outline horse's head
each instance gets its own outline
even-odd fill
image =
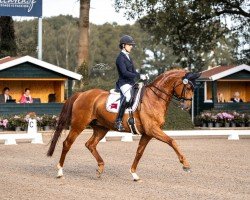
[[[174,96],[179,100],[181,100],[181,108],[184,110],[188,110],[191,108],[192,100],[193,95],[195,86],[195,80],[200,77],[201,73],[195,73],[189,72],[184,75],[186,76],[179,77],[175,80],[173,88]]]

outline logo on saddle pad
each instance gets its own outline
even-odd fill
[[[108,97],[106,103],[106,108],[108,112],[117,113],[119,113],[118,112],[120,105],[120,97],[121,97],[120,93],[116,92],[115,93],[115,89],[111,89]],[[128,108],[130,109],[126,109],[125,113],[127,113],[130,111],[128,110],[132,110],[133,113],[137,108],[138,107],[141,95],[142,87],[143,87],[143,83],[139,83],[138,86],[138,93],[136,95],[134,102],[132,106],[132,109]]]

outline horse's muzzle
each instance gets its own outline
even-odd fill
[[[191,108],[191,104],[186,102],[182,102],[180,107],[181,107],[182,110],[189,111]]]

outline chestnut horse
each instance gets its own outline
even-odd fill
[[[162,127],[165,122],[165,116],[167,112],[169,104],[173,96],[184,101],[182,105],[184,109],[189,109],[191,105],[191,101],[193,94],[195,79],[199,77],[199,74],[187,72],[183,70],[172,70],[164,73],[157,77],[151,84],[147,85],[140,105],[140,109],[137,109],[134,114],[137,128],[142,135],[141,136],[135,158],[130,170],[131,173],[135,181],[139,180],[139,177],[136,173],[137,166],[147,145],[152,138],[156,138],[156,139],[166,143],[172,147],[176,153],[180,162],[183,164],[183,169],[189,172],[190,166],[187,160],[179,148],[175,140],[174,140],[162,131]],[[99,142],[106,134],[110,130],[114,130],[114,123],[116,118],[116,114],[108,112],[105,105],[109,92],[99,89],[92,89],[87,91],[78,93],[75,94],[66,101],[62,109],[57,126],[50,144],[47,156],[52,156],[56,145],[63,129],[66,129],[70,124],[70,131],[67,137],[63,143],[63,147],[59,163],[57,164],[58,170],[57,177],[63,177],[63,172],[62,167],[63,167],[66,155],[77,137],[89,124],[93,129],[93,134],[85,145],[94,156],[98,164],[97,175],[100,176],[104,170],[104,162],[97,150],[96,147]],[[131,132],[127,124],[128,114],[125,114],[123,119],[125,132]]]

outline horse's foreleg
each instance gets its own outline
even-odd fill
[[[189,163],[182,152],[181,151],[176,142],[176,141],[167,135],[160,129],[155,129],[153,132],[153,136],[157,139],[164,142],[168,144],[173,148],[177,155],[179,159],[179,160],[183,165],[183,169],[188,172],[190,171],[190,167]]]
[[[145,135],[142,135],[140,140],[139,143],[136,154],[135,158],[131,167],[130,172],[132,174],[134,182],[135,181],[141,180],[140,179],[136,172],[137,164],[138,166],[139,161],[141,158],[148,143],[151,139],[153,137],[150,137],[144,134]]]
[[[96,148],[96,147],[99,142],[106,134],[109,130],[104,127],[98,126],[93,126],[93,130],[94,132],[92,136],[85,144],[85,145],[89,150],[95,158],[98,164],[97,175],[99,177],[100,177],[104,170],[104,162],[102,158],[99,154]]]
[[[57,164],[58,172],[57,177],[59,178],[63,176],[63,167],[66,155],[70,149],[72,144],[73,144],[78,135],[82,132],[76,129],[71,129],[67,137],[63,143],[63,147],[60,159],[58,165]]]

